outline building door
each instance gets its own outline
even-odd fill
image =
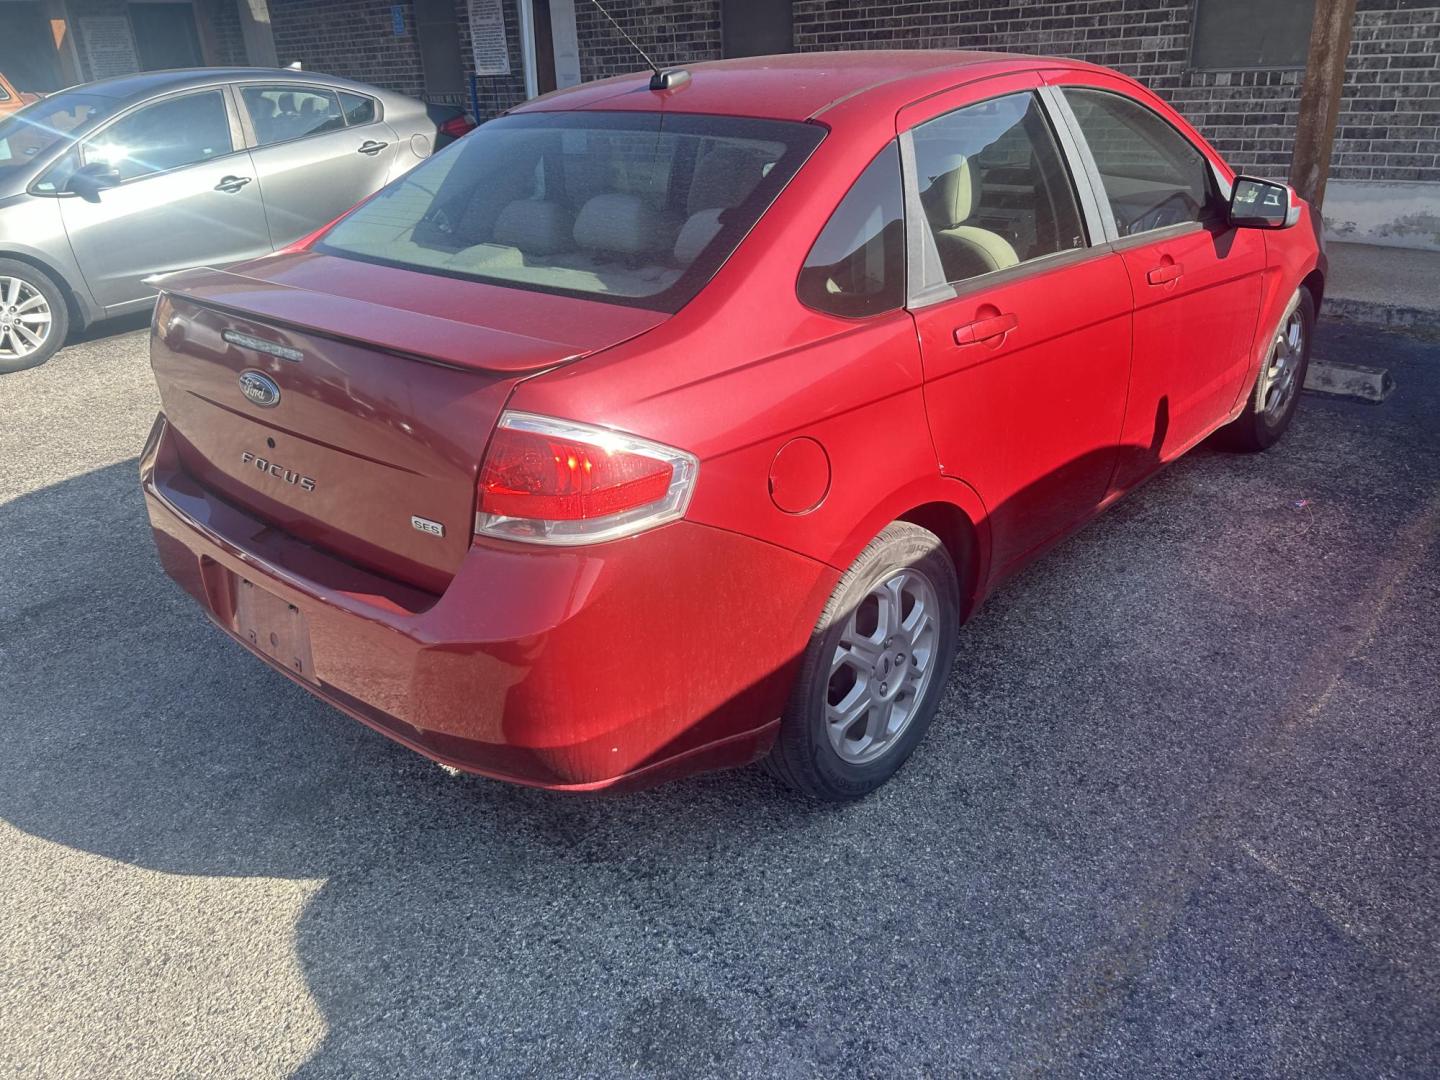
[[[163,3],[130,3],[129,11],[140,68],[144,71],[204,66],[204,62],[192,4],[188,3]]]
[[[66,85],[61,76],[55,43],[41,3],[0,0],[0,69],[15,88],[23,93],[52,93]]]

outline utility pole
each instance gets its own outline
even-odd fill
[[[1357,0],[1315,0],[1308,58],[1299,106],[1295,144],[1289,180],[1300,195],[1318,210],[1322,204],[1330,166]]]

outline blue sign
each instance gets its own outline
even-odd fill
[[[406,31],[405,10],[404,5],[399,4],[391,5],[392,27],[394,36],[399,37],[404,36]]]

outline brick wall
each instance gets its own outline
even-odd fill
[[[1282,177],[1288,172],[1301,79],[1301,72],[1194,72],[1187,69],[1192,0],[963,0],[947,3],[930,0],[879,4],[841,0],[794,0],[795,46],[799,51],[846,48],[968,48],[1076,57],[1119,69],[1153,87],[1210,137],[1229,161],[1245,171]],[[1332,176],[1338,179],[1440,181],[1440,6],[1407,0],[1359,0]],[[659,0],[617,0],[611,10],[644,47],[681,63],[720,56],[719,0],[666,3]],[[632,52],[590,7],[588,16],[577,6],[581,41],[593,43],[581,57],[586,79],[635,70],[640,66]]]
[[[795,43],[798,50],[845,48],[969,48],[1057,55],[1084,59],[1121,70],[1155,89],[1210,138],[1233,165],[1245,171],[1281,177],[1288,173],[1301,72],[1194,72],[1187,69],[1191,0],[1078,0],[1071,2],[984,0],[945,4],[926,2],[882,6],[836,0],[795,0]],[[1359,0],[1332,174],[1336,179],[1440,181],[1440,7],[1403,0]]]
[[[663,68],[719,58],[721,54],[720,6],[717,0],[602,0],[607,10],[646,53]],[[645,64],[636,52],[588,0],[575,0],[577,36],[581,44],[581,76],[586,81],[645,69]]]
[[[1238,169],[1282,178],[1289,169],[1301,72],[1197,72],[1187,69],[1192,0],[914,0],[879,3],[856,0],[794,0],[796,50],[851,48],[970,48],[1077,57],[1119,69],[1153,87],[1201,129]],[[1359,0],[1332,174],[1340,180],[1440,180],[1440,5],[1412,0]],[[305,65],[418,96],[424,86],[411,18],[400,38],[393,35],[389,3],[369,0],[269,0],[281,64],[299,58]],[[638,43],[662,65],[693,63],[721,56],[719,0],[608,0],[607,7]],[[584,80],[640,70],[644,62],[589,2],[575,0]],[[513,75],[480,78],[481,117],[494,115],[524,99],[519,20],[514,0],[504,0]],[[457,0],[457,28],[467,75],[472,67],[466,0]]]
[[[417,97],[423,91],[423,73],[409,5],[405,4],[405,31],[397,37],[392,26],[391,3],[370,0],[268,0],[278,62],[283,66],[298,60],[308,70],[344,76]]]

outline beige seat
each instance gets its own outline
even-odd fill
[[[922,192],[921,200],[935,237],[941,264],[949,281],[958,281],[1018,264],[1020,260],[1013,246],[997,232],[966,223],[974,211],[978,184],[974,166],[965,155],[954,154],[942,159],[943,168]]]
[[[742,204],[765,174],[766,162],[753,153],[721,145],[711,149],[697,161],[687,201],[686,209],[689,216],[680,231],[673,250],[675,261],[682,266],[688,266],[720,231],[722,213]]]

